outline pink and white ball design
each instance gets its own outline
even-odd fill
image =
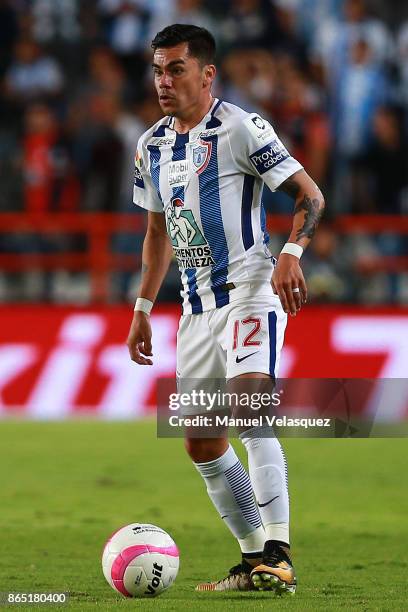
[[[168,533],[154,525],[148,524],[132,523],[117,530],[110,538],[105,545],[102,557],[102,565],[104,576],[113,589],[128,597],[155,597],[170,587],[175,580],[179,567],[179,554],[177,546]]]

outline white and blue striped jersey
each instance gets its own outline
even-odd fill
[[[250,114],[232,104],[216,99],[210,110],[200,123],[186,134],[178,134],[174,128],[174,117],[165,117],[143,134],[139,141],[135,161],[134,203],[151,211],[164,213],[167,229],[180,270],[182,283],[183,314],[194,314],[223,306],[234,300],[262,293],[270,294],[270,282],[273,269],[273,262],[267,245],[269,238],[265,229],[265,212],[261,203],[264,182],[273,190],[302,167],[288,152],[269,123],[254,113]]]

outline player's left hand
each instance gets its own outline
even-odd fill
[[[283,308],[286,313],[296,316],[302,305],[307,299],[307,286],[299,263],[299,259],[292,255],[284,253],[279,256],[278,262],[273,273],[271,282],[274,293],[278,295],[280,299]]]

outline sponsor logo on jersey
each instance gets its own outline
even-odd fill
[[[170,238],[177,261],[180,269],[186,269],[213,265],[214,261],[211,255],[211,250],[195,219],[192,210],[184,208],[184,201],[178,197],[174,197],[171,201],[165,212],[166,224],[168,234]]]
[[[212,128],[203,131],[199,133],[198,138],[201,138],[210,137],[218,133],[218,128]]]
[[[134,184],[136,186],[140,188],[144,188],[145,187],[143,178],[141,170],[142,166],[142,160],[140,155],[137,151],[135,158]]]
[[[169,186],[172,187],[184,186],[188,183],[189,173],[189,160],[181,160],[179,161],[174,161],[169,163],[168,168],[168,178]]]
[[[212,149],[212,143],[210,142],[200,140],[199,143],[192,148],[192,162],[194,169],[197,174],[201,174],[206,168],[210,160]]]
[[[154,137],[150,138],[147,144],[149,146],[158,146],[156,147],[165,146],[173,146],[175,142],[176,136],[175,132],[174,135],[163,137]]]
[[[173,248],[178,265],[181,270],[211,266],[215,263],[211,255],[211,250],[208,244],[207,245],[198,247],[191,247],[187,249],[177,248]]]
[[[289,153],[283,145],[277,140],[273,141],[254,153],[250,155],[250,159],[255,168],[261,175],[267,172],[289,157]]]

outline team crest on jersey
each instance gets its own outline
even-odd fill
[[[199,143],[192,148],[192,160],[194,169],[197,174],[201,174],[206,168],[210,160],[212,149],[212,143],[206,141],[200,140]]]

